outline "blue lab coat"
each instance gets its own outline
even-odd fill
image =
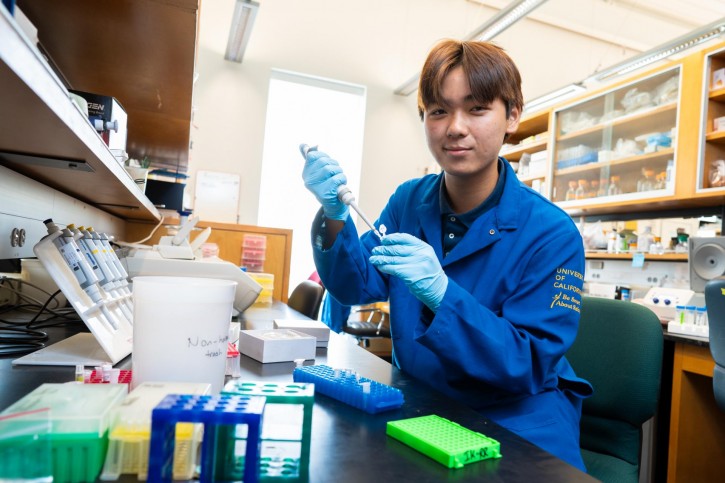
[[[582,399],[593,393],[590,383],[577,377],[564,355],[577,335],[585,259],[582,240],[572,219],[559,208],[520,182],[509,164],[505,161],[506,178],[500,203],[479,217],[449,254],[443,258],[439,190],[442,175],[430,175],[403,183],[392,195],[377,222],[387,226],[387,233],[406,232],[428,242],[434,249],[449,280],[446,292],[436,314],[430,313],[400,279],[379,273],[367,260],[378,239],[369,231],[359,238],[350,217],[332,246],[326,251],[316,242],[324,218],[319,214],[312,229],[314,260],[323,283],[339,302],[350,305],[390,300],[394,362],[405,372],[479,411],[484,415],[579,468],[584,469],[579,448],[579,423]]]

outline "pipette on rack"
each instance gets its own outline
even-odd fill
[[[369,220],[358,206],[351,190],[345,185],[340,185],[338,188],[337,195],[339,200],[346,205],[350,206],[362,219],[370,228],[381,241],[384,236]],[[299,149],[305,161],[309,152],[317,150],[317,146],[309,146],[306,144],[300,144]],[[384,224],[380,227],[384,229]]]

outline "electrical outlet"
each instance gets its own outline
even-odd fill
[[[0,284],[0,307],[6,305],[15,304],[17,301],[17,297],[16,293],[10,290],[5,285],[9,282],[4,282],[6,283]],[[16,279],[20,279],[20,274],[14,273],[0,273],[0,277],[5,278]],[[18,289],[20,285],[17,283],[13,283],[13,288]]]

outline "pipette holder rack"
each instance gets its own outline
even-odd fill
[[[234,457],[234,441],[224,437],[240,430],[237,425],[246,425],[246,439],[244,460],[243,479],[244,483],[257,483],[258,477],[262,419],[265,403],[264,397],[191,395],[168,395],[152,411],[151,438],[147,480],[151,483],[172,481],[172,476],[175,433],[175,427],[178,422],[200,423],[204,424],[204,437],[202,443],[200,481],[204,483],[216,481],[232,481],[231,475],[237,470],[227,463],[237,461]]]
[[[420,417],[388,422],[386,428],[386,434],[404,443],[449,468],[461,468],[470,463],[492,458],[502,458],[499,442],[480,433],[471,430],[451,421],[436,415],[429,415]]]
[[[320,393],[344,403],[372,414],[394,409],[401,407],[404,401],[403,393],[398,389],[361,376],[355,372],[345,369],[337,369],[325,365],[299,366],[293,370],[293,381],[315,383],[315,390]]]
[[[267,414],[263,423],[262,436],[262,446],[260,462],[260,480],[265,481],[275,481],[282,478],[285,482],[306,481],[309,470],[311,429],[315,388],[314,384],[299,383],[252,382],[244,381],[229,381],[220,393],[230,395],[255,396],[266,396],[265,410]],[[292,432],[295,436],[289,437],[290,430],[275,431],[275,421],[269,417],[269,413],[275,406],[302,406],[302,419],[299,423],[300,428],[294,428]],[[299,439],[300,447],[298,454],[291,454],[283,449],[288,446],[284,443],[294,438]],[[293,412],[291,407],[287,411],[281,410],[288,413]],[[279,452],[285,453],[280,457]]]
[[[99,286],[102,301],[95,303],[81,287],[76,278],[53,241],[63,234],[59,231],[46,236],[34,246],[33,250],[62,292],[84,322],[109,358],[111,363],[115,364],[130,354],[132,350],[132,339],[133,335],[132,322],[125,317],[119,305],[123,301],[123,297],[114,297]],[[91,361],[77,360],[72,364],[79,364],[89,362],[85,365],[92,365]],[[101,311],[101,306],[107,309],[105,314]],[[108,315],[112,317],[114,321],[108,321]],[[112,322],[118,327],[113,328]]]

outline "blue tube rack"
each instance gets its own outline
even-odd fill
[[[299,366],[293,370],[293,381],[315,383],[315,391],[369,413],[373,414],[401,407],[404,401],[403,393],[398,389],[361,376],[352,371],[345,369],[337,369],[325,365]]]
[[[147,480],[149,483],[170,482],[172,478],[175,432],[177,422],[204,423],[204,436],[202,444],[200,482],[229,481],[228,475],[231,470],[226,463],[234,458],[234,454],[229,454],[230,446],[224,436],[235,429],[237,425],[247,425],[243,475],[243,482],[248,483],[256,483],[259,479],[259,462],[261,438],[261,424],[266,398],[254,396],[168,395],[152,411],[151,437]]]

